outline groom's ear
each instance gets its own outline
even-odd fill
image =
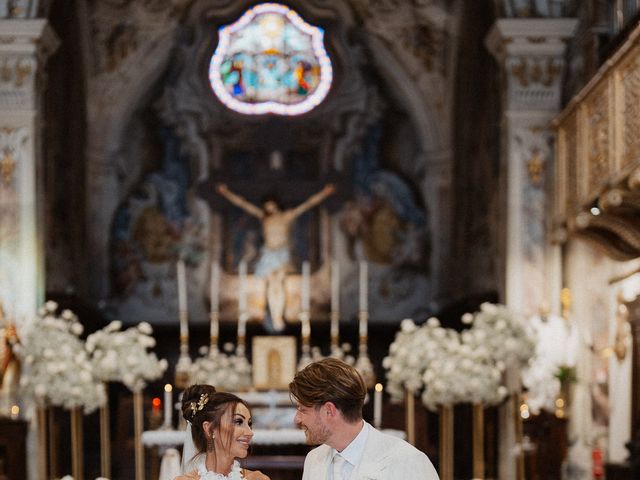
[[[328,417],[334,417],[338,415],[339,411],[336,406],[333,402],[326,402],[323,406],[325,410],[325,415]]]

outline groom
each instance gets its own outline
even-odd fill
[[[398,480],[402,479],[439,480],[438,474],[426,455],[405,441],[378,431],[362,419],[362,409],[366,392],[365,384],[355,368],[338,359],[327,358],[309,365],[297,373],[289,386],[291,397],[297,402],[296,425],[304,430],[307,443],[320,446],[310,451],[305,460],[302,480]]]

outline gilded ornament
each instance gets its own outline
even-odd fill
[[[566,287],[561,289],[560,295],[560,299],[562,308],[562,314],[563,318],[568,319],[570,314],[572,301],[572,297],[571,290]]]
[[[12,152],[6,149],[3,154],[2,158],[0,160],[0,177],[3,183],[7,185],[11,183],[13,179],[13,175],[15,171],[15,161]]]
[[[531,158],[527,162],[527,169],[531,182],[534,186],[538,186],[541,184],[544,172],[544,161],[538,148],[534,148],[531,153],[532,153]]]
[[[26,79],[31,75],[32,71],[31,65],[28,64],[24,65],[22,63],[18,62],[15,67],[15,86],[18,88],[23,86]]]

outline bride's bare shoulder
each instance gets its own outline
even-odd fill
[[[177,477],[173,480],[199,480],[200,478],[199,473],[198,475],[197,470],[193,470],[193,471]]]

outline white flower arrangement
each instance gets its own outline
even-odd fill
[[[561,317],[552,314],[545,317],[535,316],[529,319],[529,324],[537,335],[537,341],[535,355],[523,373],[523,384],[527,389],[527,403],[532,414],[539,414],[540,410],[544,410],[554,413],[556,408],[556,400],[561,391],[562,380],[571,383],[576,380],[574,368],[576,364],[577,352],[580,346],[580,339],[578,330],[574,323],[570,323]]]
[[[38,316],[20,332],[20,342],[15,345],[16,352],[26,367],[20,381],[20,386],[23,393],[32,398],[40,406],[61,406],[67,409],[83,407],[86,414],[105,404],[106,396],[104,386],[97,376],[79,337],[83,329],[75,314],[69,310],[64,310],[58,315],[58,303],[49,300],[38,312]]]
[[[436,336],[434,332],[439,329],[445,334],[438,320],[431,317],[421,328],[417,327],[412,319],[406,319],[401,322],[401,327],[389,349],[389,355],[383,359],[383,366],[387,371],[387,390],[393,401],[400,401],[404,396],[405,389],[418,394],[424,387],[423,375],[428,364],[443,353],[440,342],[435,340]],[[438,332],[437,336],[442,335]]]
[[[352,366],[355,365],[356,360],[352,353],[352,347],[350,343],[344,342],[342,345],[332,348],[330,355],[330,357],[336,358],[341,360]],[[312,350],[312,358],[316,361],[315,357],[313,354],[313,348]]]
[[[527,329],[523,318],[515,314],[505,306],[488,303],[483,303],[479,311],[474,314],[471,321],[471,344],[473,348],[486,347],[494,361],[499,363],[502,371],[506,367],[498,362],[502,362],[519,370],[527,366],[535,352],[535,343],[533,334]],[[466,321],[467,317],[462,320]]]
[[[525,365],[533,353],[534,344],[520,320],[503,306],[485,303],[475,315],[465,314],[462,319],[464,323],[471,324],[471,328],[460,333],[454,330],[443,328],[437,318],[431,318],[419,328],[411,319],[402,320],[401,327],[389,349],[389,354],[383,361],[383,366],[387,371],[387,389],[393,401],[399,401],[404,397],[405,389],[421,395],[423,404],[434,411],[439,405],[449,405],[466,402],[488,405],[499,403],[509,391],[503,384],[505,365],[515,363],[519,367]]]
[[[97,376],[102,382],[123,382],[132,392],[140,391],[145,387],[147,382],[155,380],[161,377],[167,367],[167,361],[163,359],[158,359],[155,353],[146,351],[156,345],[155,339],[151,336],[153,331],[151,326],[147,322],[142,322],[135,327],[122,331],[122,322],[115,320],[102,329],[90,335],[87,339],[85,347],[89,354]]]
[[[200,349],[201,356],[195,360],[190,366],[188,371],[189,375],[189,382],[192,384],[210,384],[221,390],[232,391],[240,391],[248,389],[253,385],[251,365],[245,355],[241,355],[233,352],[233,344],[226,343],[224,349],[227,353],[214,349],[205,346]]]

